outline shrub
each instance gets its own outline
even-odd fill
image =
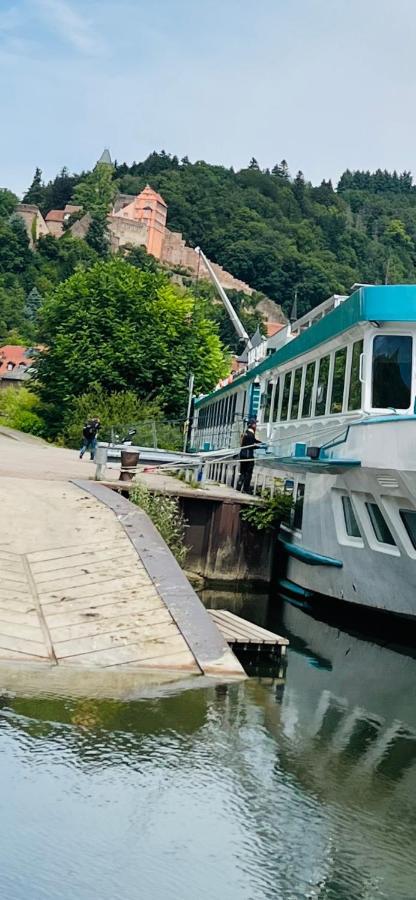
[[[163,495],[151,493],[144,485],[138,484],[131,490],[129,499],[143,510],[148,515],[180,565],[184,565],[187,551],[184,542],[186,524],[177,499]]]
[[[41,404],[37,396],[31,392],[28,388],[22,387],[17,389],[12,387],[0,390],[0,421],[5,425],[14,429],[40,436],[44,436],[46,432],[45,425],[41,413]]]
[[[281,491],[277,491],[272,498],[269,492],[263,494],[262,497],[264,501],[263,505],[252,505],[241,510],[241,518],[249,523],[257,530],[269,530],[279,527],[282,522],[289,522],[290,513],[294,505],[292,496]]]
[[[108,393],[98,386],[78,398],[73,398],[69,405],[66,417],[66,424],[58,439],[59,443],[72,447],[78,447],[85,421],[94,416],[98,416],[101,421],[100,439],[109,440],[112,432],[123,437],[131,427],[136,429],[135,441],[141,444],[154,445],[155,433],[158,445],[168,449],[181,449],[183,439],[181,428],[163,421],[161,409],[157,401],[147,402],[139,398],[135,392],[129,391]]]

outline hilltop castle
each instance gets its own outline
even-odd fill
[[[173,267],[182,267],[204,279],[209,279],[209,275],[202,261],[192,248],[187,246],[181,233],[170,231],[167,227],[168,208],[164,199],[149,184],[138,195],[118,194],[111,212],[108,217],[108,227],[113,253],[126,246],[142,246],[161,262]],[[51,234],[58,238],[64,233],[64,226],[71,214],[81,211],[79,207],[69,204],[63,209],[52,209],[43,217],[38,207],[31,204],[19,204],[16,210],[25,223],[31,245],[42,236]],[[254,291],[249,285],[238,279],[215,263],[211,263],[219,281],[225,289],[239,290],[251,295]],[[76,237],[85,238],[91,221],[89,214],[85,214],[69,228],[70,232]],[[97,164],[112,165],[109,151],[105,150]]]

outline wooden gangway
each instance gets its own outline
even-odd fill
[[[287,639],[238,616],[230,611],[224,610],[210,609],[209,614],[231,648],[252,651],[259,653],[264,651],[268,653],[275,652],[280,658],[286,654],[286,649],[289,643]]]

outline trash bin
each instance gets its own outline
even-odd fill
[[[121,450],[121,460],[120,481],[131,482],[135,474],[136,474],[138,462],[140,454],[139,451],[128,449]]]

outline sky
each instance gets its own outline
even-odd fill
[[[335,181],[345,168],[416,170],[416,2],[411,0],[218,0],[0,0],[0,183],[21,195],[30,184],[36,165],[48,181],[64,166],[75,172],[91,168],[106,146],[118,162],[140,160],[155,149],[238,168],[245,166],[253,155],[264,169],[285,158],[293,175],[300,169],[313,184],[330,177]]]

